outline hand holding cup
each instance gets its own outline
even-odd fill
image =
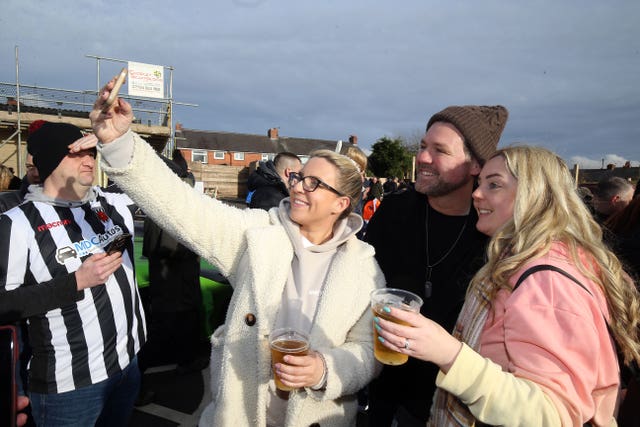
[[[324,364],[321,357],[315,352],[309,350],[309,336],[292,328],[281,328],[273,331],[270,335],[269,339],[272,357],[272,365],[275,383],[278,389],[284,391],[290,391],[302,387],[308,387],[316,385],[320,380],[324,371]]]
[[[425,317],[418,312],[413,312],[393,307],[385,306],[382,310],[386,316],[375,316],[374,322],[379,344],[390,351],[433,363],[439,366],[445,374],[454,362],[462,346],[461,342],[455,338],[437,323]],[[389,318],[393,320],[385,320]]]
[[[394,307],[399,311],[418,312],[423,303],[422,299],[418,296],[408,291],[394,288],[385,288],[376,290],[371,293],[371,308],[375,317],[384,319],[392,323],[397,323],[403,325],[409,324],[390,315],[388,311],[389,307]],[[373,338],[374,342],[374,356],[381,363],[389,365],[400,365],[406,363],[408,359],[407,353],[395,349],[384,345],[384,340],[379,339],[380,327],[374,322]],[[399,346],[403,348],[406,341],[402,341]]]

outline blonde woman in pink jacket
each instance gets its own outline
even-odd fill
[[[473,199],[479,216],[477,229],[492,237],[487,251],[488,261],[472,280],[464,306],[452,335],[421,315],[390,308],[387,312],[410,325],[402,326],[377,318],[373,319],[384,343],[389,348],[438,365],[441,370],[436,381],[439,388],[433,403],[429,424],[440,427],[478,424],[521,426],[615,426],[615,412],[619,389],[619,374],[616,344],[625,362],[640,361],[639,321],[640,303],[638,292],[616,257],[603,245],[601,231],[576,192],[570,171],[560,158],[546,149],[526,146],[515,146],[500,150],[483,167]]]

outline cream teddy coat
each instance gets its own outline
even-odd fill
[[[272,375],[268,337],[274,323],[294,254],[292,245],[275,208],[270,211],[236,209],[197,192],[174,175],[140,137],[130,131],[112,143],[101,147],[104,170],[155,222],[220,269],[234,288],[225,323],[212,335],[211,374],[212,402],[205,408],[199,426],[265,426],[269,381]],[[320,390],[302,389],[291,393],[287,408],[285,426],[354,426],[357,407],[356,393],[373,379],[380,367],[373,357],[372,330],[372,317],[369,307],[369,295],[372,290],[384,286],[384,277],[375,260],[373,248],[352,236],[338,248],[319,299],[314,323],[310,332],[310,346],[324,355],[327,368],[326,388]],[[131,158],[128,164],[117,163],[124,158]]]

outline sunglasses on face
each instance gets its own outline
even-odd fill
[[[302,182],[302,186],[304,191],[310,192],[314,192],[318,187],[324,188],[336,194],[341,197],[345,195],[333,187],[314,176],[303,176],[302,174],[294,172],[290,172],[288,182],[290,187],[293,188],[298,182]]]

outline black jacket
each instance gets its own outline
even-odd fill
[[[428,207],[427,197],[412,188],[386,196],[368,225],[365,240],[374,246],[377,260],[385,276],[388,287],[405,289],[417,294],[424,299],[422,314],[438,323],[448,331],[452,331],[463,302],[469,281],[482,264],[487,237],[476,230],[477,214],[473,207],[467,217],[454,217],[443,215]],[[372,406],[381,401],[401,405],[416,417],[423,420],[427,420],[435,385],[435,379],[438,371],[437,366],[410,357],[406,364],[398,366],[384,366],[382,373],[370,389]],[[425,284],[427,280],[426,228],[429,222],[429,263],[433,266],[430,279],[432,284],[430,296],[425,295]],[[383,425],[385,421],[381,421],[372,425]],[[427,208],[429,213],[427,222]]]
[[[0,213],[5,212],[14,207],[22,203],[30,185],[25,176],[22,180],[21,184],[19,189],[0,192]]]
[[[249,192],[253,191],[249,205],[250,208],[257,208],[267,210],[278,205],[282,199],[289,196],[288,186],[282,181],[275,168],[274,162],[270,160],[265,162],[260,162],[258,167],[254,173],[249,176],[248,183]]]
[[[19,190],[9,190],[0,192],[0,213],[5,212],[14,207],[22,203],[23,199],[22,195],[21,195]]]
[[[143,255],[147,256],[149,261],[149,274],[152,310],[155,313],[177,312],[192,310],[200,310],[202,299],[200,288],[200,260],[199,256],[183,245],[147,217],[144,224]]]

